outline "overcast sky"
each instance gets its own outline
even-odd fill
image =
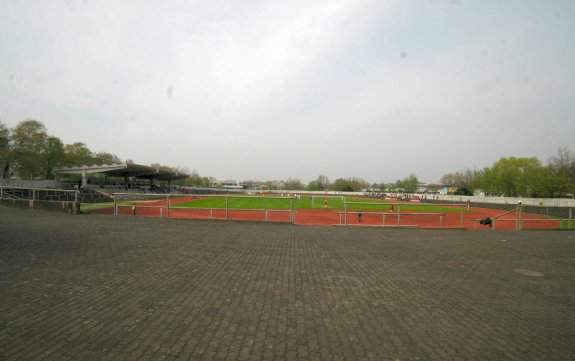
[[[11,128],[28,118],[44,122],[50,134],[59,137],[66,145],[81,140],[93,151],[107,151],[140,164],[158,163],[183,167],[220,179],[263,180],[298,178],[307,183],[322,173],[332,179],[358,176],[370,182],[392,182],[414,173],[423,181],[437,182],[444,173],[489,166],[503,156],[536,156],[545,163],[562,145],[575,151],[575,1],[483,0],[390,1],[376,0],[255,0],[151,1],[62,0],[40,1],[0,0],[0,121]]]

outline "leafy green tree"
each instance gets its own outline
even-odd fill
[[[72,144],[67,144],[65,147],[66,165],[71,166],[75,166],[90,165],[94,163],[94,158],[92,153],[87,147],[85,143],[80,142],[76,142]]]
[[[529,196],[535,198],[551,198],[563,196],[569,192],[570,186],[569,179],[563,175],[558,173],[556,169],[551,165],[546,165],[535,170],[530,183],[530,189]]]
[[[495,173],[490,167],[486,167],[478,172],[475,181],[476,187],[482,191],[487,195],[495,196],[500,194],[497,193],[499,192],[496,185],[496,178]]]
[[[65,146],[60,139],[54,136],[49,136],[43,123],[35,120],[28,119],[20,122],[11,132],[0,122],[0,178],[9,177],[13,174],[23,179],[33,179],[38,178],[53,179],[52,169],[59,166],[76,166],[98,164],[120,163],[119,158],[111,153],[104,152],[93,154],[84,143],[78,142]]]
[[[105,152],[94,153],[92,162],[95,164],[99,165],[110,164],[117,164],[121,163],[121,162],[120,158],[113,154],[106,152]]]
[[[311,191],[320,191],[324,190],[322,184],[317,180],[312,180],[314,181],[310,181],[307,186],[307,189]]]
[[[349,178],[345,179],[341,178],[337,178],[333,183],[330,188],[335,191],[341,191],[356,192],[361,191],[370,187],[370,183],[360,178]]]
[[[51,179],[54,177],[52,173],[52,169],[62,165],[65,159],[65,155],[64,146],[62,142],[59,138],[53,136],[49,136],[46,141],[42,154],[44,159],[43,166],[43,173],[45,179]]]
[[[10,171],[11,149],[11,138],[9,129],[0,121],[0,179],[9,178],[10,176]]]
[[[351,181],[347,179],[339,178],[335,180],[331,186],[331,188],[335,191],[344,191],[351,192],[356,190],[354,189]]]
[[[537,170],[542,167],[541,163],[536,157],[524,158],[509,157],[500,159],[493,167],[498,177],[499,187],[503,195],[511,197],[522,197],[529,196],[531,190],[535,184],[535,179],[537,175]]]
[[[43,153],[46,147],[46,142],[48,138],[44,124],[38,121],[28,119],[18,124],[12,131],[13,151],[13,157],[16,174],[23,179],[33,179],[44,176],[45,167]]]
[[[419,187],[419,181],[417,177],[413,172],[409,176],[400,181],[401,187],[406,193],[416,193]]]
[[[499,159],[491,168],[486,168],[482,171],[478,173],[476,185],[489,195],[514,197],[527,197],[537,193],[544,193],[544,187],[542,183],[543,175],[547,174],[539,160],[535,157],[526,158],[506,157]]]

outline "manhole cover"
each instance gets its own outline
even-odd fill
[[[513,271],[517,273],[525,276],[534,277],[544,277],[545,275],[543,273],[536,271],[524,269],[514,269]]]

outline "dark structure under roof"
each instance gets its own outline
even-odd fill
[[[121,164],[87,165],[83,166],[53,168],[52,173],[56,176],[64,174],[76,174],[82,176],[82,183],[85,187],[87,184],[87,178],[88,174],[93,174],[98,173],[103,174],[109,177],[123,178],[126,183],[129,178],[133,177],[142,179],[166,181],[171,182],[172,180],[183,179],[187,178],[189,175],[158,167],[157,168],[135,164],[125,163]]]

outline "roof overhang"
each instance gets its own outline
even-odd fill
[[[188,175],[165,169],[151,167],[135,164],[125,163],[121,164],[87,165],[83,166],[54,168],[51,172],[55,175],[66,174],[74,174],[83,175],[99,173],[104,174],[109,177],[133,177],[149,179],[164,180],[171,180],[184,179],[188,177]]]

